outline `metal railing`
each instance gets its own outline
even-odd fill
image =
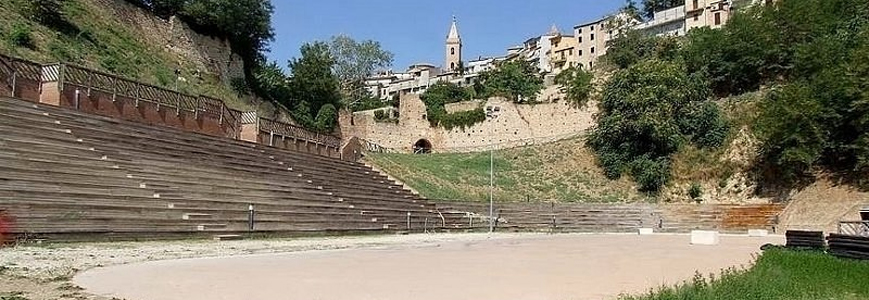
[[[839,222],[838,229],[838,233],[844,235],[869,237],[869,221],[845,221]]]

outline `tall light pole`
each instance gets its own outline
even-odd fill
[[[494,226],[495,218],[494,220],[493,201],[494,177],[494,165],[493,161],[495,144],[493,143],[490,149],[490,176],[489,199],[489,206],[490,226],[489,231],[491,234],[494,230]]]

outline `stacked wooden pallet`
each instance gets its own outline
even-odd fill
[[[824,233],[820,231],[804,231],[790,230],[786,232],[786,245],[788,248],[807,249],[815,249],[822,250],[826,248],[826,241],[824,237]]]
[[[828,238],[829,248],[828,252],[838,257],[856,259],[869,260],[869,237],[835,234],[830,234]]]

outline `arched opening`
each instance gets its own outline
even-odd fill
[[[451,54],[450,52],[451,55],[455,55],[455,48],[452,48],[451,46],[450,50]]]
[[[455,68],[455,63],[450,63],[450,70],[455,70],[456,66]]]
[[[414,154],[427,154],[431,153],[432,149],[432,145],[431,144],[428,140],[424,139],[419,139],[413,146],[413,150]]]

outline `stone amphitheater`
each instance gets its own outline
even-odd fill
[[[145,262],[121,268],[98,268],[82,274],[74,281],[88,288],[85,298],[168,299],[215,299],[208,289],[243,298],[246,292],[260,290],[257,299],[278,299],[271,289],[252,289],[229,284],[249,275],[262,283],[275,276],[306,276],[304,271],[329,269],[297,283],[300,298],[335,299],[372,299],[441,298],[470,299],[505,297],[524,299],[590,297],[611,297],[626,291],[641,291],[658,284],[655,269],[681,260],[671,253],[680,253],[687,257],[709,257],[709,264],[676,266],[665,282],[677,282],[699,269],[706,271],[746,262],[762,243],[778,241],[778,237],[749,238],[744,236],[724,237],[721,248],[691,248],[682,234],[696,229],[743,235],[750,228],[776,233],[778,214],[785,208],[778,204],[746,205],[531,203],[495,203],[490,216],[488,204],[473,202],[439,202],[422,198],[373,168],[343,155],[341,139],[229,109],[217,99],[177,93],[72,65],[39,64],[0,55],[0,193],[1,233],[18,243],[117,242],[88,247],[91,258],[79,258],[80,244],[61,244],[60,250],[26,247],[0,251],[0,270],[22,275],[0,284],[0,293],[28,283],[15,283],[38,270],[49,270],[36,277],[44,282],[60,273],[66,283],[80,270],[115,264]],[[634,247],[648,247],[650,261],[628,287],[615,284],[583,294],[581,288],[561,289],[586,276],[542,283],[552,276],[564,276],[570,268],[535,269],[574,260],[590,259],[599,251],[613,254],[593,259],[619,261],[628,268]],[[284,260],[279,256],[247,260],[146,263],[150,260],[324,249],[357,248],[346,252],[303,252]],[[367,240],[335,244],[333,238],[322,238],[308,246],[282,248],[287,239],[258,243],[258,238],[360,235],[369,233],[380,234]],[[498,285],[468,286],[468,279],[482,280],[492,274],[478,270],[510,260],[495,271],[513,274]],[[170,250],[148,252],[148,245],[118,241],[172,240],[163,245],[188,245]],[[527,268],[542,284],[523,293],[520,277]],[[234,276],[195,281],[202,267]],[[606,265],[572,265],[572,268],[589,268],[581,273],[592,277]],[[436,294],[426,283],[443,284],[456,292]],[[329,289],[330,278],[338,278],[348,289]],[[215,240],[249,239],[228,248]],[[409,146],[416,137],[409,133],[395,144]],[[669,235],[643,237],[635,234],[643,229]],[[408,288],[381,292],[394,283],[407,283]],[[22,253],[46,256],[44,260],[26,260]],[[142,279],[130,289],[131,274],[140,274]],[[446,135],[439,142],[464,146]],[[154,294],[175,287],[189,292]],[[396,241],[385,234],[413,234]],[[69,259],[68,264],[52,265],[50,261]],[[128,247],[136,251],[116,252],[114,247]],[[263,271],[238,267],[249,264],[260,267]],[[467,234],[488,231],[492,225],[496,234]],[[539,233],[567,233],[549,238]],[[179,276],[161,276],[166,269]],[[465,252],[468,257],[443,256]],[[450,277],[453,272],[465,272],[461,277]],[[280,273],[291,268],[301,273]],[[516,248],[513,256],[503,250]],[[293,268],[294,261],[305,267]],[[553,255],[562,250],[567,256]]]

